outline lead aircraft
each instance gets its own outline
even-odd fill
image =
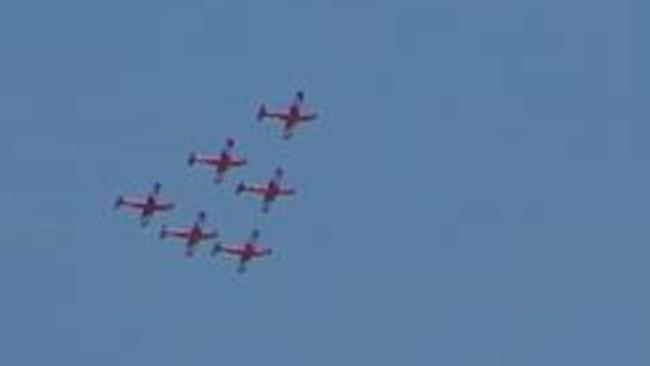
[[[269,111],[264,103],[261,104],[257,114],[257,120],[261,122],[266,118],[271,118],[283,123],[283,129],[282,136],[284,139],[288,139],[292,137],[295,129],[299,124],[315,120],[319,116],[315,113],[307,112],[304,105],[305,95],[303,91],[297,91],[294,96],[293,100],[288,106],[276,111]]]

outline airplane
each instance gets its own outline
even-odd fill
[[[292,188],[281,188],[281,180],[284,174],[283,168],[276,168],[274,177],[265,184],[248,185],[241,181],[237,186],[236,193],[238,195],[244,192],[260,195],[263,199],[262,212],[266,214],[269,210],[271,205],[278,197],[289,196],[296,194],[296,190]]]
[[[244,158],[238,158],[232,155],[232,150],[235,145],[235,140],[229,137],[226,141],[226,146],[219,155],[199,155],[193,152],[190,155],[188,159],[188,164],[190,167],[197,163],[198,163],[214,167],[215,171],[215,177],[214,179],[215,183],[222,183],[225,174],[231,167],[239,167],[245,165],[248,161]]]
[[[175,203],[163,203],[158,200],[162,186],[159,182],[155,182],[152,190],[145,199],[131,198],[125,198],[121,195],[117,197],[113,206],[116,210],[124,206],[141,211],[140,218],[140,222],[143,227],[147,225],[154,214],[159,211],[167,211],[171,210],[175,207]]]
[[[238,274],[246,271],[246,265],[253,259],[265,256],[271,255],[273,251],[269,248],[263,248],[257,244],[260,234],[259,230],[252,230],[251,237],[246,242],[240,245],[230,246],[226,246],[219,242],[214,245],[211,253],[213,257],[222,252],[239,258]]]
[[[160,240],[164,239],[170,236],[186,240],[186,249],[185,253],[186,257],[193,257],[195,248],[202,241],[216,238],[218,234],[217,230],[211,231],[204,231],[203,226],[206,219],[206,215],[204,211],[200,211],[194,224],[188,228],[170,228],[165,225],[162,228],[160,234]]]
[[[263,102],[258,111],[257,120],[261,122],[265,118],[274,118],[283,123],[284,123],[282,136],[285,140],[291,138],[293,135],[295,128],[301,123],[307,122],[315,120],[318,116],[316,113],[309,113],[304,110],[304,103],[305,95],[303,91],[300,90],[295,93],[294,99],[284,111],[272,112],[268,111],[266,106]]]

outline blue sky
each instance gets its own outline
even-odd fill
[[[0,4],[0,147],[3,238],[0,248],[0,362],[4,364],[161,365],[222,363],[303,365],[362,364],[389,365],[647,365],[650,361],[650,293],[648,289],[648,168],[647,84],[644,5],[623,1],[320,1],[62,1],[5,1]],[[245,238],[254,226],[262,229],[262,239],[276,250],[274,257],[253,264],[244,276],[236,275],[234,262],[208,260],[206,247],[197,259],[186,261],[181,245],[157,240],[159,225],[188,223],[203,208],[227,241]],[[288,142],[278,139],[278,129],[252,122],[257,103],[283,104],[299,88],[322,117]],[[145,192],[159,179],[165,196],[177,201],[179,208],[142,231],[133,217],[110,210],[116,194]],[[230,176],[223,188],[212,185],[209,173],[185,166],[189,151],[218,151],[229,136],[235,137],[252,164]],[[236,180],[266,180],[277,165],[285,166],[287,182],[299,189],[299,196],[275,206],[267,217],[259,214],[259,202],[232,195]]]

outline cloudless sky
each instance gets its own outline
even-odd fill
[[[236,365],[650,365],[649,204],[648,46],[647,5],[625,1],[476,1],[209,1],[205,0],[27,1],[7,0],[0,3],[0,223],[0,364],[131,365],[227,364]],[[237,275],[234,260],[208,258],[208,245],[192,261],[184,258],[181,243],[157,240],[160,224],[190,224],[199,209],[208,211],[208,226],[219,228],[225,241],[245,240],[254,226],[262,230],[262,242],[275,249],[274,256],[251,264],[246,275]],[[254,123],[255,108],[264,100],[275,106],[286,103],[301,88],[321,119],[301,129],[291,141],[280,140],[278,125]],[[227,137],[235,137],[251,165],[230,174],[222,186],[213,185],[209,171],[185,165],[189,151],[217,152]],[[117,194],[144,195],[155,181],[163,182],[162,196],[176,201],[178,208],[141,230],[134,215],[110,209]],[[258,200],[233,196],[236,181],[265,181],[277,165],[286,168],[286,180],[300,195],[278,203],[263,217]]]

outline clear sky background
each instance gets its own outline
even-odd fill
[[[624,1],[519,1],[334,1],[7,0],[0,2],[0,223],[0,363],[4,365],[154,365],[205,364],[258,365],[650,365],[649,206],[648,46],[647,5]],[[195,260],[186,260],[181,244],[157,240],[160,224],[189,224],[199,209],[208,210],[209,226],[220,228],[226,241],[246,238],[253,227],[261,228],[263,242],[275,248],[275,256],[252,264],[245,276],[236,275],[234,261],[208,259],[206,246]],[[253,122],[257,103],[283,104],[299,88],[322,117],[288,142],[279,139],[277,126]],[[222,187],[213,185],[209,171],[186,167],[189,151],[218,151],[228,136],[235,137],[251,165],[231,175]],[[116,194],[145,194],[157,179],[163,183],[163,196],[177,201],[178,209],[141,230],[134,216],[110,209]],[[285,166],[287,182],[299,189],[299,197],[275,205],[268,216],[259,215],[259,201],[233,196],[236,180],[266,180],[277,165]]]

